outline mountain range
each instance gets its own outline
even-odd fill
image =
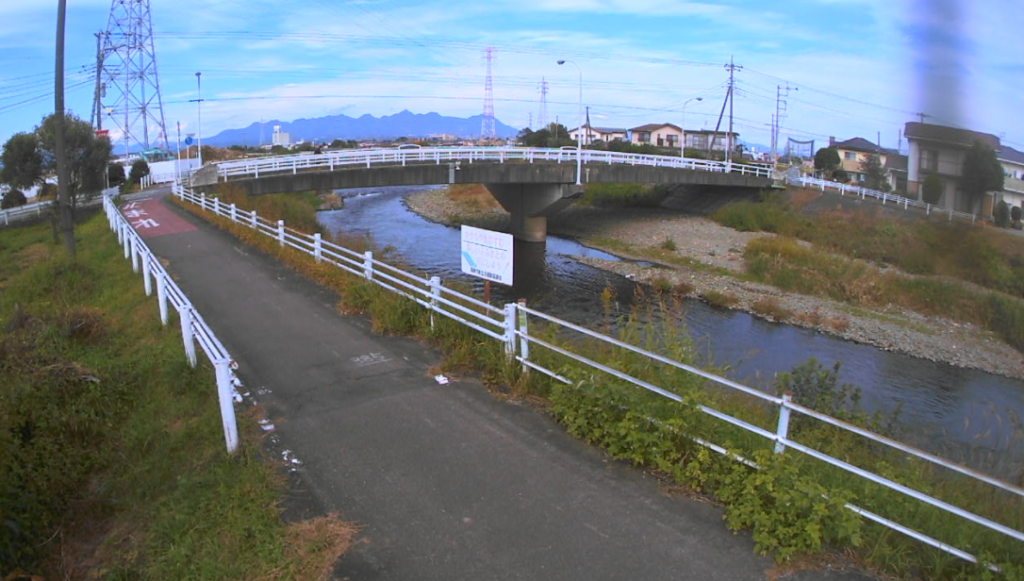
[[[281,131],[289,133],[292,142],[304,141],[329,142],[335,139],[394,139],[400,137],[416,138],[444,134],[467,138],[476,138],[480,136],[482,115],[465,118],[444,116],[434,112],[419,114],[404,110],[397,114],[378,117],[366,114],[356,118],[343,115],[334,115],[308,119],[300,119],[290,122],[272,120],[261,123],[255,122],[244,128],[225,130],[210,138],[204,139],[204,144],[218,146],[270,144],[274,126],[281,126]],[[519,130],[495,119],[495,133],[498,138],[516,137]]]

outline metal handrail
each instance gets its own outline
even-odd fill
[[[577,151],[551,148],[489,147],[455,147],[446,148],[397,149],[393,148],[333,151],[319,154],[291,155],[224,161],[216,164],[219,178],[226,179],[235,176],[250,176],[258,177],[262,174],[286,172],[296,173],[300,170],[317,169],[333,170],[337,167],[370,166],[384,164],[432,164],[439,165],[443,162],[464,161],[471,163],[478,161],[525,161],[532,164],[535,160],[575,163]],[[703,171],[748,174],[768,178],[772,177],[771,167],[671,156],[590,150],[582,150],[580,154],[585,165],[595,163],[652,166]]]

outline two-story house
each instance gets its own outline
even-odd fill
[[[601,127],[594,127],[585,124],[582,128],[582,145],[589,145],[599,141],[607,143],[617,139],[624,141],[626,140],[626,129]],[[570,137],[575,141],[580,130],[576,128],[569,131]]]
[[[835,148],[839,154],[841,167],[850,177],[852,182],[863,182],[865,178],[862,165],[872,155],[877,155],[883,167],[887,164],[888,158],[893,152],[877,145],[861,137],[856,137],[840,142],[836,142],[834,137],[829,137],[829,147]]]
[[[1001,195],[1003,201],[1012,206],[1024,206],[1024,153],[1004,144],[997,153],[997,157],[1004,170],[1004,186]]]
[[[943,193],[937,204],[943,208],[972,213],[986,213],[981,200],[973,200],[961,190],[960,183],[965,155],[975,141],[979,141],[1000,152],[1000,139],[994,135],[963,129],[917,122],[907,122],[904,133],[909,145],[908,168],[908,196],[922,200],[922,188],[924,180],[928,175],[936,175],[941,179],[943,186]]]
[[[669,123],[646,124],[636,127],[630,129],[631,143],[639,145],[648,144],[660,147],[671,147],[678,148],[680,144],[680,139],[683,132],[679,126]]]
[[[738,133],[733,132],[708,130],[687,130],[685,134],[685,147],[707,152],[709,148],[713,151],[723,152],[727,149],[727,144],[731,143],[735,147],[738,142]]]

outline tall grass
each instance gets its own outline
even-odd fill
[[[352,536],[352,528],[330,518],[285,528],[276,507],[284,491],[273,466],[259,458],[259,429],[253,416],[239,417],[243,445],[237,458],[226,456],[212,371],[207,365],[194,370],[185,363],[177,322],[161,327],[154,298],[144,296],[138,275],[133,274],[101,215],[77,228],[78,258],[71,263],[46,243],[48,226],[12,228],[0,234],[0,445],[0,576],[18,569],[59,579],[88,564],[92,570],[79,569],[77,574],[115,579],[250,579],[265,576],[303,580],[322,576]],[[301,527],[321,527],[312,533]]]
[[[498,343],[442,316],[431,330],[428,312],[405,299],[334,267],[315,264],[308,255],[282,247],[262,235],[184,205],[288,263],[296,269],[339,290],[342,308],[367,312],[378,332],[415,334],[438,342],[446,354],[446,366],[482,371],[486,380],[546,398],[553,414],[574,435],[606,449],[612,456],[659,470],[680,483],[714,496],[725,506],[727,527],[751,529],[757,550],[781,560],[803,554],[814,554],[829,546],[845,549],[868,565],[889,574],[936,579],[978,579],[987,572],[862,519],[843,507],[848,501],[958,546],[966,547],[1004,568],[1004,579],[1024,580],[1024,568],[1018,543],[791,450],[774,455],[771,442],[700,412],[697,404],[709,406],[774,432],[777,412],[756,398],[717,388],[694,375],[608,343],[564,337],[552,325],[532,324],[530,334],[678,394],[683,402],[671,401],[536,345],[531,350],[530,360],[570,380],[569,386],[536,372],[525,374],[506,359]],[[1018,529],[1024,528],[1024,502],[957,475],[944,474],[928,465],[825,424],[798,417],[792,421],[791,437],[804,444]],[[882,433],[893,431],[893,417],[869,417],[859,409],[857,389],[836,384],[837,369],[825,369],[812,361],[779,378],[776,390],[796,392],[802,403]],[[686,363],[694,361],[693,345],[684,327],[679,301],[672,299],[669,303],[644,301],[614,326],[620,339]],[[761,465],[757,472],[694,443],[694,436],[712,441]],[[614,298],[608,293],[601,299],[609,310]]]
[[[604,207],[657,207],[669,193],[667,188],[645,184],[625,183],[590,183],[585,186],[585,193],[578,203],[585,206]]]

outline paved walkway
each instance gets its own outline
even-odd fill
[[[414,340],[372,335],[364,318],[339,315],[334,308],[335,297],[217,229],[178,209],[156,201],[139,203],[162,220],[166,233],[146,240],[157,255],[169,261],[169,270],[240,365],[239,374],[249,390],[266,390],[278,436],[302,461],[302,478],[327,508],[363,525],[362,540],[338,563],[338,577],[357,580],[695,580],[761,580],[774,563],[754,555],[749,537],[727,532],[718,509],[705,503],[663,494],[656,480],[565,434],[561,427],[539,412],[495,399],[475,380],[460,380],[441,387],[426,371],[438,354]],[[788,579],[863,579],[855,573],[799,572]]]

